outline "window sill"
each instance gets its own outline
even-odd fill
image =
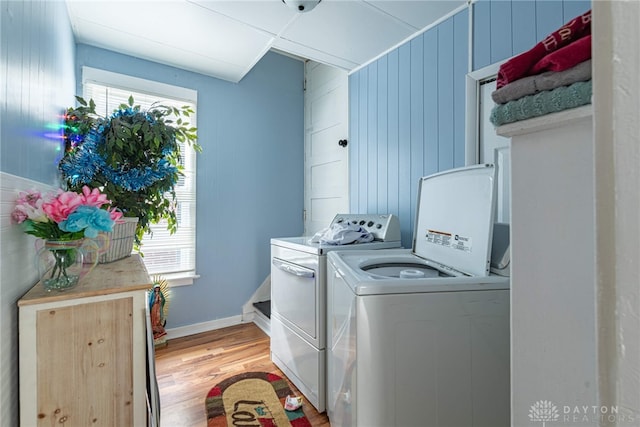
[[[193,284],[194,280],[200,277],[199,275],[191,272],[184,272],[186,273],[163,274],[157,274],[167,280],[169,287],[174,287],[189,286]],[[151,275],[152,277],[155,275]]]

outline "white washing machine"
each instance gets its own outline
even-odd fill
[[[328,313],[327,338],[328,358],[327,410],[332,427],[352,426],[491,427],[508,426],[510,417],[509,278],[490,273],[493,222],[495,169],[492,165],[479,165],[441,173],[421,179],[413,244],[413,248],[375,251],[330,252],[327,257]]]
[[[271,321],[270,328],[271,342],[270,347],[271,359],[319,412],[325,412],[326,387],[326,253],[339,249],[344,251],[362,249],[374,250],[401,247],[399,219],[395,215],[363,214],[337,214],[329,226],[345,223],[356,223],[375,236],[372,242],[343,245],[333,245],[310,242],[310,237],[288,237],[271,239]]]

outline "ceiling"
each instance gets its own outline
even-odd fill
[[[67,6],[77,42],[95,46],[234,82],[239,82],[270,49],[334,66],[350,71],[368,62],[422,30],[450,12],[466,4],[466,0],[324,0],[309,12],[300,13],[277,0],[66,0]]]

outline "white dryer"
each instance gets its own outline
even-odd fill
[[[344,245],[333,245],[310,242],[310,237],[288,237],[271,239],[272,266],[271,271],[271,345],[271,359],[319,412],[325,412],[326,387],[326,254],[339,249],[343,251],[362,249],[375,250],[401,247],[399,221],[397,216],[390,214],[337,214],[331,223],[331,227],[341,224],[357,224],[373,235],[375,240],[369,242]]]
[[[372,251],[332,252],[328,254],[327,337],[328,359],[327,410],[332,427],[351,426],[410,426],[437,427],[508,426],[510,417],[509,278],[490,273],[493,219],[495,171],[493,165],[479,165],[441,173],[421,179],[412,250],[399,249]]]

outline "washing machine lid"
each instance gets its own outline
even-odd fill
[[[416,224],[414,230],[413,253],[417,256],[437,263],[443,270],[473,276],[485,276],[489,275],[493,226],[495,187],[495,167],[491,163],[449,170],[425,177],[420,180],[416,216]]]

